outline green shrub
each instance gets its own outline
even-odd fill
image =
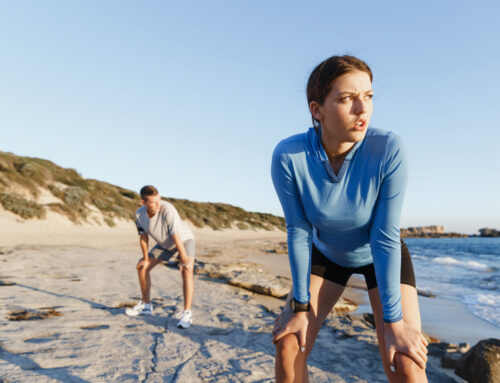
[[[40,219],[45,217],[46,213],[45,208],[41,205],[35,202],[27,200],[23,196],[13,193],[0,193],[0,202],[4,208],[4,209],[12,212],[20,216],[25,219],[37,218]]]
[[[77,186],[69,186],[64,191],[64,195],[63,199],[66,204],[72,207],[77,208],[80,210],[85,210],[85,203],[87,198],[88,192]]]
[[[239,222],[235,225],[241,230],[247,230],[248,228],[247,224],[243,223],[244,222]]]
[[[109,225],[108,226],[112,227],[116,226],[116,224],[112,218],[108,217],[104,217],[104,222]]]

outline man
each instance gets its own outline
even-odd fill
[[[187,328],[191,326],[192,320],[191,307],[194,287],[193,272],[195,249],[194,235],[189,228],[181,219],[175,207],[166,201],[162,201],[158,191],[154,186],[148,185],[142,188],[140,192],[142,206],[135,212],[137,229],[140,236],[140,245],[143,255],[137,264],[137,268],[142,296],[142,300],[134,307],[126,310],[126,314],[131,316],[142,315],[152,315],[153,309],[150,299],[150,291],[151,285],[150,272],[157,265],[163,261],[168,261],[171,257],[179,255],[180,269],[182,274],[184,301],[184,310],[179,316],[178,327]],[[157,245],[148,252],[148,242],[149,236],[156,241]]]

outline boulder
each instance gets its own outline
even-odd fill
[[[500,382],[500,339],[490,338],[479,342],[466,353],[463,356],[457,363],[457,368],[455,369],[455,373],[469,382],[474,383],[496,383]]]

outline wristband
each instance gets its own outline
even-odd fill
[[[296,301],[293,297],[290,301],[290,307],[294,313],[299,312],[309,312],[310,310],[310,303],[302,304]]]

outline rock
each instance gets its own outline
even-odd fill
[[[194,271],[198,274],[205,274],[210,278],[225,280],[231,285],[243,288],[254,292],[279,298],[285,298],[288,294],[292,286],[291,281],[287,278],[278,276],[274,276],[262,270],[261,265],[250,263],[240,263],[224,265],[206,263],[200,266]]]
[[[263,249],[260,250],[267,253],[276,254],[288,254],[287,244],[288,243],[283,241],[276,244],[272,244],[270,247]]]
[[[446,233],[443,226],[439,226],[433,225],[435,226],[414,227],[404,228],[401,229],[401,236],[404,238],[412,237],[435,238],[450,237],[454,238],[459,237],[469,237],[469,235],[458,233]]]
[[[459,352],[463,354],[469,351],[471,347],[470,347],[469,343],[465,342],[464,343],[460,343],[458,347],[459,348]]]
[[[462,357],[457,363],[456,374],[461,377],[472,383],[496,383],[500,382],[500,339],[490,338],[479,342],[466,353]]]
[[[286,298],[290,290],[290,283],[283,283],[283,281],[277,278],[273,278],[269,275],[265,276],[271,278],[259,278],[260,275],[243,273],[234,278],[229,279],[228,283],[234,286],[240,287],[257,293],[272,296],[278,298]]]
[[[458,365],[458,363],[461,359],[463,355],[464,354],[462,354],[458,352],[452,352],[445,354],[441,359],[441,364],[443,368],[451,369],[455,369]]]
[[[346,298],[342,297],[337,301],[333,309],[337,312],[351,312],[357,310],[358,306],[356,303]]]
[[[499,237],[500,235],[500,230],[493,229],[487,228],[483,228],[478,230],[480,234],[481,237]]]
[[[428,290],[421,289],[417,289],[417,291],[418,295],[430,298],[435,298],[436,296],[435,294]]]
[[[363,315],[363,319],[367,322],[373,327],[371,328],[375,328],[375,322],[374,315],[371,313],[364,313]]]

